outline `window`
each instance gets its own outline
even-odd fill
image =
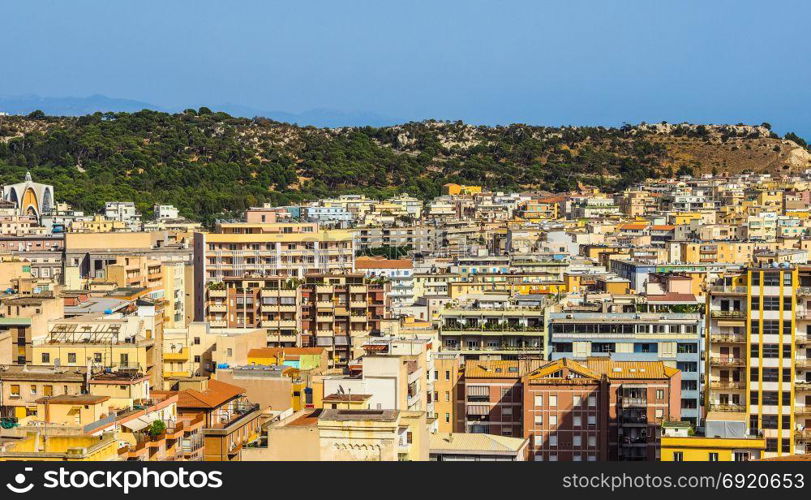
[[[201,356],[199,355],[195,355],[194,358],[194,362],[197,363],[201,362]]]
[[[534,415],[534,423],[537,425],[542,425],[543,423],[543,415],[541,414],[538,414]]]
[[[94,362],[97,363],[102,363],[102,353],[98,352],[96,353],[94,353]]]
[[[35,385],[31,385],[30,388],[30,392],[32,396],[36,396],[37,394],[37,386]]]
[[[195,345],[199,345],[201,341],[200,342],[200,337],[194,337],[193,342]]]
[[[446,380],[450,380],[450,372],[451,371],[447,370],[445,372],[445,378]]]
[[[19,398],[20,396],[20,385],[14,384],[10,386],[10,396],[13,398]]]
[[[123,367],[127,367],[129,366],[128,359],[128,354],[124,353],[122,353],[121,355],[120,353],[119,365]]]
[[[596,416],[592,415],[590,415],[587,417],[587,421],[588,425],[596,425]]]
[[[445,422],[448,423],[450,422],[450,413],[445,413]]]
[[[556,447],[558,444],[558,438],[556,433],[552,433],[549,437],[549,446],[552,447]]]
[[[557,407],[557,395],[550,395],[549,398],[549,406],[552,407]]]
[[[591,407],[596,407],[596,396],[589,396],[588,399],[588,406]]]
[[[663,418],[663,409],[656,409],[655,413],[655,417],[658,418]]]
[[[581,427],[582,425],[582,417],[580,416],[574,416],[573,419],[573,426],[576,427]]]
[[[588,447],[592,447],[590,448],[596,447],[596,436],[588,436],[587,443],[588,443]]]
[[[50,353],[42,353],[41,358],[43,364],[48,363],[50,363]]]
[[[582,461],[582,457],[581,454],[577,453],[573,455],[573,460],[574,462],[578,462]]]
[[[763,282],[764,286],[780,286],[780,272],[765,272]]]
[[[682,462],[683,460],[683,452],[674,452],[673,457],[673,461],[676,462]]]
[[[764,358],[778,358],[780,353],[780,344],[763,344],[762,348],[763,354],[762,354]]]
[[[659,389],[661,390],[656,390],[656,399],[660,399],[658,400],[664,399],[664,390],[663,390]]]
[[[582,404],[582,397],[578,395],[574,396],[573,397],[573,406],[581,406]]]
[[[76,359],[77,359],[76,353],[68,353],[67,357],[68,361],[68,363],[76,363]]]
[[[551,426],[556,426],[558,422],[558,420],[557,415],[550,415],[549,420],[550,427]]]
[[[574,435],[573,438],[573,446],[578,447],[582,446],[582,437],[579,435]]]

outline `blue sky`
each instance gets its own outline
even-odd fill
[[[769,121],[780,134],[792,130],[811,139],[811,73],[809,25],[811,2],[799,0],[770,5],[761,1],[657,1],[653,0],[481,1],[476,0],[216,1],[3,1],[0,42],[4,48],[0,71],[0,95],[85,96],[95,94],[145,101],[160,106],[177,108],[228,103],[297,113],[316,108],[371,112],[404,120],[435,118],[490,124],[517,122],[552,125],[622,124],[643,121],[731,123]]]

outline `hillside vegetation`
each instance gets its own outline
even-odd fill
[[[154,202],[175,204],[185,216],[205,221],[265,202],[283,204],[344,193],[362,193],[379,198],[404,191],[426,199],[440,194],[444,182],[479,184],[498,189],[565,191],[586,183],[615,191],[646,178],[688,173],[759,171],[790,173],[811,167],[811,157],[803,140],[791,134],[782,139],[771,133],[768,126],[720,126],[655,124],[609,128],[602,127],[474,126],[456,122],[429,121],[388,127],[320,129],[276,122],[262,118],[237,118],[203,108],[173,115],[147,110],[135,113],[97,113],[80,117],[48,117],[37,111],[27,116],[0,116],[0,182],[19,182],[28,169],[37,181],[54,184],[57,198],[85,211],[97,211],[109,200],[133,200],[146,215]]]

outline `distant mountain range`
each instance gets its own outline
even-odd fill
[[[190,106],[178,107],[164,107],[137,100],[113,98],[98,94],[86,97],[44,97],[36,95],[8,96],[0,96],[0,113],[24,115],[39,109],[48,115],[57,116],[78,116],[107,111],[122,112],[134,112],[146,109],[169,112],[179,112]],[[363,111],[345,111],[323,108],[314,109],[298,113],[293,113],[282,111],[264,110],[237,104],[227,103],[219,106],[209,106],[212,110],[225,112],[233,116],[250,118],[259,116],[283,122],[305,126],[325,127],[364,126],[380,127],[401,123],[405,120]]]

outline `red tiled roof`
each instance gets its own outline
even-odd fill
[[[204,391],[199,391],[192,389],[188,389],[178,392],[178,408],[216,408],[228,401],[244,393],[246,389],[230,384],[213,379],[208,381],[208,388]]]

